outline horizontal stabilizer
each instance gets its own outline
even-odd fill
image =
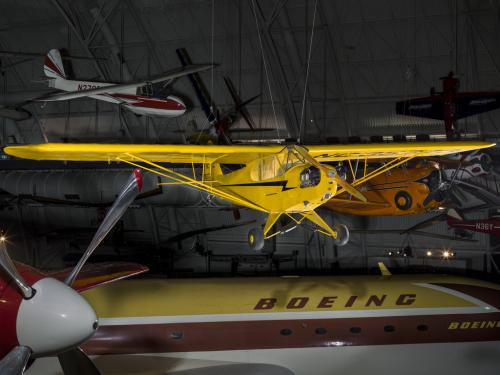
[[[137,275],[148,271],[147,267],[136,263],[118,262],[113,262],[111,263],[102,263],[88,264],[84,266],[73,283],[72,288],[79,292],[94,288],[98,286],[110,283]],[[48,276],[64,281],[73,269],[72,267],[49,274]]]

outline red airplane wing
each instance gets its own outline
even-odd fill
[[[147,267],[136,263],[118,262],[113,262],[109,263],[104,263],[88,264],[82,269],[72,286],[76,291],[81,292],[101,285],[106,284],[146,272],[149,271]],[[64,281],[73,268],[72,267],[63,270],[48,274],[48,276]]]
[[[459,119],[494,110],[500,108],[500,92],[480,92],[470,93],[464,92],[456,94],[455,103],[455,118]]]
[[[441,95],[433,95],[435,96],[422,97],[401,101],[396,102],[396,113],[403,115],[442,120],[443,120],[443,99]]]

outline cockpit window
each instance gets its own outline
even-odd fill
[[[321,180],[321,175],[320,171],[317,167],[313,166],[310,166],[301,172],[300,177],[300,188],[313,187],[319,184]]]
[[[153,85],[149,82],[142,86],[138,87],[137,90],[137,95],[148,97],[153,97],[154,95]]]

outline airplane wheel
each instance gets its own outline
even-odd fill
[[[411,208],[412,204],[412,199],[409,193],[405,191],[399,191],[395,196],[395,203],[398,209],[405,211]]]
[[[343,224],[334,227],[334,229],[337,233],[337,237],[334,241],[335,245],[340,247],[345,245],[348,243],[350,235],[347,226]]]
[[[248,243],[252,251],[261,251],[264,246],[264,242],[265,242],[262,229],[256,228],[252,228],[248,233]]]

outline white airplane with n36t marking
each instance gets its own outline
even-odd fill
[[[92,82],[88,81],[69,80],[66,75],[59,50],[53,49],[47,53],[44,63],[44,73],[49,79],[49,86],[67,92],[51,94],[35,99],[37,101],[61,101],[87,97],[121,105],[125,108],[139,115],[166,117],[176,117],[186,113],[186,104],[179,98],[172,95],[165,96],[153,91],[153,84],[164,82],[169,83],[177,78],[213,68],[214,64],[203,64],[191,65],[173,69],[157,76],[135,82],[127,83]]]

